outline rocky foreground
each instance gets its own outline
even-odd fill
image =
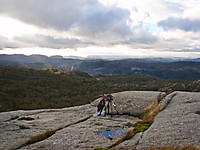
[[[102,147],[106,148],[125,135],[128,130],[133,129],[136,122],[141,120],[137,117],[141,116],[143,109],[148,106],[153,102],[157,100],[158,95],[162,93],[159,92],[143,91],[127,91],[113,94],[115,103],[116,103],[119,114],[117,115],[115,110],[115,115],[112,117],[95,116],[97,102],[98,104],[99,99],[90,104],[75,107],[60,109],[49,109],[25,111],[22,110],[0,113],[0,149],[4,150],[17,149],[25,150],[44,149],[51,149],[55,150],[60,149],[82,149],[86,148],[91,149]],[[187,145],[192,144],[197,146],[200,142],[200,93],[190,92],[174,92],[165,97],[160,103],[160,106],[162,110],[156,117],[153,123],[145,132],[141,132],[137,134],[132,138],[123,142],[116,146],[117,149],[126,148],[130,148],[143,149],[154,146],[166,145]],[[30,144],[26,144],[31,138],[47,131],[48,130],[56,130],[56,132],[49,137],[37,142]],[[120,134],[105,136],[101,134],[106,131],[114,131],[119,130]],[[29,121],[21,117],[28,118],[29,116]]]

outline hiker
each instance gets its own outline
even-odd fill
[[[103,95],[98,105],[98,110],[96,111],[100,112],[98,116],[101,116],[102,111],[105,105],[106,98],[106,94],[103,94]]]
[[[104,107],[105,107],[105,112],[104,116],[107,116],[105,115],[110,114],[109,111],[111,108],[111,118],[113,114],[113,106],[114,106],[116,110],[116,105],[114,104],[113,97],[111,94],[103,94],[102,98],[99,103],[98,107],[98,111],[100,111],[99,117],[100,116]],[[107,112],[108,109],[108,114]]]

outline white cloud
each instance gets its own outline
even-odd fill
[[[27,25],[15,19],[10,19],[5,17],[1,17],[0,15],[0,25],[1,23],[0,31],[0,35],[4,36],[8,38],[11,38],[16,35],[29,34],[33,34],[37,32],[37,29],[34,27],[30,25]]]
[[[1,52],[7,47],[30,48],[34,48],[42,47],[41,51],[47,48],[49,52],[54,49],[58,49],[61,51],[68,48],[78,50],[74,54],[78,55],[78,53],[82,55],[91,54],[105,53],[106,54],[118,54],[123,52],[127,54],[132,53],[139,55],[150,55],[165,54],[174,52],[182,54],[184,51],[187,56],[195,55],[199,48],[200,39],[199,35],[200,5],[199,1],[195,0],[145,0],[141,1],[121,0],[58,0],[54,1],[50,0],[44,0],[40,1],[32,0],[0,0],[0,22],[1,26],[0,33],[0,44]],[[190,51],[192,54],[188,54]]]

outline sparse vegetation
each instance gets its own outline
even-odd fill
[[[68,127],[72,125],[74,125],[87,120],[93,116],[91,115],[87,117],[82,119],[70,124],[68,124],[62,127],[60,127],[56,129],[52,130],[48,130],[40,134],[33,137],[29,140],[23,145],[19,146],[22,147],[24,147],[22,146],[31,144],[44,140],[48,138],[54,134],[58,131],[63,129],[64,128]],[[22,127],[23,129],[27,129],[28,128]]]
[[[128,140],[130,139],[138,133],[141,132],[143,132],[149,128],[153,122],[155,117],[159,112],[160,111],[159,107],[158,102],[155,102],[150,105],[151,106],[146,107],[143,111],[142,120],[137,122],[136,124],[135,122],[134,128],[133,130],[129,130],[126,135],[110,146],[107,148],[112,148],[118,145],[123,142],[123,141]]]
[[[98,148],[93,149],[95,150],[108,150],[108,149],[100,147]]]
[[[47,130],[47,131],[43,133],[33,137],[25,144],[32,144],[43,140],[53,135],[53,133],[54,135],[57,130]]]
[[[138,133],[139,132],[143,132],[149,128],[151,124],[149,123],[142,123],[138,125],[137,128]]]
[[[156,102],[153,102],[150,106],[146,107],[143,111],[142,120],[142,122],[152,124],[156,115],[160,112],[159,104],[156,100]]]
[[[137,133],[146,131],[151,125],[154,121],[155,116],[160,112],[159,102],[166,96],[167,96],[167,95],[172,93],[172,91],[168,92],[167,91],[164,95],[164,96],[159,95],[157,98],[157,100],[143,110],[142,116],[142,120],[139,121],[135,123],[134,128],[133,130],[129,130],[125,136],[107,148],[112,148],[126,140],[128,140],[137,134]]]
[[[157,98],[158,103],[159,102],[165,97],[170,94],[174,92],[173,90],[163,93],[160,93]]]
[[[185,145],[181,146],[166,146],[156,147],[145,149],[148,150],[200,150],[200,147],[193,145]]]

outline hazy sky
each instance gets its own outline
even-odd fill
[[[33,54],[56,55],[68,56],[69,55],[83,56],[92,55],[124,55],[136,57],[149,57],[153,56],[158,57],[200,57],[200,0],[0,0],[0,54],[24,54],[28,55]]]

